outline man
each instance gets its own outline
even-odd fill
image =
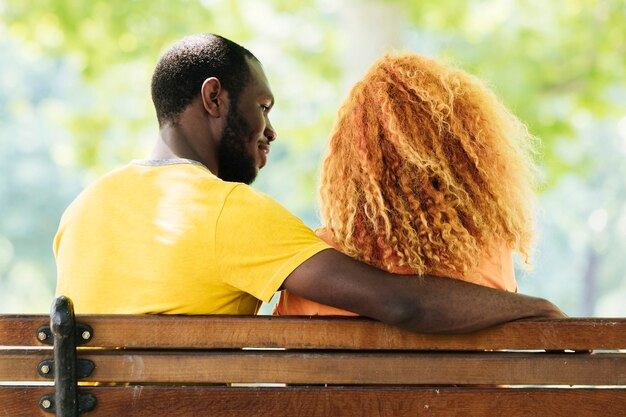
[[[54,246],[58,269],[57,293],[72,297],[77,312],[84,313],[255,314],[262,300],[267,301],[282,287],[306,298],[417,331],[428,332],[470,331],[505,321],[529,317],[562,317],[560,310],[546,300],[503,292],[445,278],[392,275],[356,261],[330,248],[299,220],[273,200],[247,186],[266,163],[271,142],[277,137],[268,116],[275,101],[260,62],[246,49],[220,36],[205,34],[186,37],[171,47],[159,60],[152,79],[152,95],[161,132],[149,160],[135,161],[101,178],[85,190],[64,212]]]

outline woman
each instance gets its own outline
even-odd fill
[[[318,231],[319,235],[341,252],[384,270],[402,274],[429,274],[450,277],[509,291],[517,291],[511,255],[517,251],[528,265],[533,235],[534,167],[530,156],[535,140],[522,123],[506,109],[477,78],[436,60],[416,55],[387,56],[376,62],[362,80],[355,85],[340,110],[330,141],[329,151],[323,165],[321,184],[321,213],[324,226]],[[289,293],[283,293],[276,309],[277,314],[327,315],[352,313],[318,304]]]

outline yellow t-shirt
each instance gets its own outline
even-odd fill
[[[57,265],[57,293],[72,298],[77,313],[255,314],[262,300],[268,302],[291,272],[311,256],[329,247],[297,218],[269,197],[243,184],[221,181],[201,164],[186,160],[136,161],[101,178],[82,192],[64,213],[54,242],[54,249]]]

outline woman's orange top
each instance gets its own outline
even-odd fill
[[[466,279],[463,275],[437,271],[432,271],[433,275],[450,277],[468,281],[484,286],[513,292],[517,292],[518,288],[516,283],[511,251],[504,245],[497,249],[484,252],[482,261],[478,264],[477,271],[480,276],[474,277],[470,280]],[[274,310],[274,315],[332,315],[357,316],[358,314],[308,300],[290,292],[283,291]],[[335,247],[330,231],[322,228],[318,233],[320,238]],[[412,274],[414,273],[409,267],[397,267],[390,271],[397,274]]]

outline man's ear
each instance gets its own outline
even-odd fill
[[[216,77],[210,77],[203,82],[201,90],[201,96],[203,105],[206,111],[213,117],[219,118],[224,110],[224,91],[220,82]]]

